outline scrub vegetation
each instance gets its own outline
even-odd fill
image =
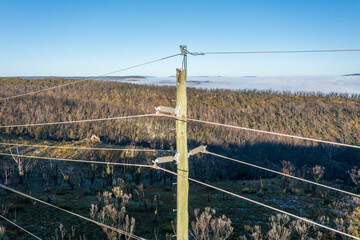
[[[173,239],[176,214],[176,192],[175,177],[157,170],[134,167],[62,162],[28,159],[14,155],[18,154],[97,161],[151,164],[156,157],[174,153],[82,150],[0,145],[1,152],[10,153],[15,156],[0,156],[0,182],[63,208],[148,239]],[[351,144],[360,145],[360,95],[278,92],[262,91],[201,90],[188,88],[188,116],[193,118],[245,127]],[[210,151],[286,173],[353,192],[359,193],[360,179],[360,150],[334,146],[188,122],[189,149],[205,144]],[[359,237],[360,211],[359,199],[252,168],[206,154],[200,154],[189,158],[190,177],[208,182],[222,188],[349,233]],[[0,125],[52,122],[154,113],[158,105],[175,107],[176,89],[172,87],[89,80],[85,82],[58,89],[0,102]],[[252,204],[195,184],[190,184],[190,235],[194,239],[344,239],[338,235]],[[175,150],[175,120],[158,116],[138,119],[30,127],[0,128],[1,142],[10,142],[69,147],[138,148]],[[1,190],[0,197],[3,215],[44,239],[124,239],[128,238],[17,195]],[[0,97],[10,96],[70,82],[75,80],[58,78],[42,79],[0,78]],[[0,239],[28,239],[27,234],[1,221]],[[164,167],[176,171],[176,165],[168,163]]]

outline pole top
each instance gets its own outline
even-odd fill
[[[187,45],[180,45],[181,56],[182,55],[187,55]]]

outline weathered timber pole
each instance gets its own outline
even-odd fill
[[[178,158],[177,173],[183,176],[188,177],[189,170],[188,159],[187,136],[187,104],[186,81],[186,46],[180,46],[181,49],[184,56],[184,62],[183,69],[177,69],[176,79],[177,81],[177,97],[176,101],[178,114],[177,112],[178,117],[176,121],[176,143]],[[180,176],[178,176],[177,179],[177,230],[176,232],[177,240],[189,240],[188,228],[189,224],[188,203],[189,185],[188,179]]]

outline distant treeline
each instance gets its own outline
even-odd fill
[[[188,88],[188,116],[193,118],[236,125],[246,127],[351,144],[360,145],[360,95],[310,93],[302,92],[297,93],[262,91],[201,90]],[[4,125],[100,118],[149,113],[154,113],[154,107],[161,105],[175,107],[176,91],[175,87],[147,85],[139,85],[115,82],[89,80],[81,83],[58,89],[0,102],[0,124]],[[350,182],[347,171],[360,163],[360,150],[301,141],[261,134],[188,122],[189,148],[203,144],[208,145],[208,149],[244,160],[277,169],[281,168],[280,162],[284,160],[292,162],[299,172],[304,165],[310,167],[317,165],[325,166],[325,179],[342,179]],[[128,144],[170,149],[175,149],[175,123],[174,119],[152,118],[145,119],[45,126],[26,128],[13,128],[1,129],[2,137],[11,135],[32,137],[37,140],[49,139],[56,140],[80,140],[95,134],[104,142],[115,144]],[[250,178],[269,175],[231,163],[222,160],[207,157],[190,161],[198,177],[209,179],[227,178],[231,179]],[[0,78],[0,97],[6,97],[74,81],[70,79],[42,79]]]

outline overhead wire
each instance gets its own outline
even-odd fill
[[[309,183],[315,185],[325,188],[329,189],[343,193],[356,197],[360,198],[360,195],[350,192],[336,188],[329,186],[305,179],[301,178],[288,174],[287,174],[277,171],[267,168],[263,167],[253,164],[242,161],[232,158],[228,157],[205,150],[203,153],[211,155],[218,157],[236,162],[249,166],[263,170],[277,174],[287,177],[295,179],[300,181]]]
[[[233,196],[273,210],[287,215],[292,217],[326,229],[354,239],[360,239],[360,238],[351,235],[305,218],[287,212],[256,201],[231,192],[196,180],[157,166],[138,164],[116,163],[93,161],[58,158],[53,158],[34,156],[20,155],[0,153],[0,155],[21,157],[61,161],[92,163],[131,166],[146,167],[159,169],[174,175],[186,178],[191,181],[228,194]],[[185,120],[196,122],[225,127],[274,135],[310,141],[360,149],[360,146],[322,140],[298,136],[267,131],[248,128],[226,124],[218,123],[207,121],[188,118]],[[188,54],[195,55],[222,54],[255,54],[288,53],[300,53],[333,52],[349,52],[360,51],[360,49],[340,49],[336,50],[314,50],[292,51],[269,51],[247,52],[193,52]],[[0,126],[0,128],[39,126],[49,125],[87,122],[124,119],[129,118],[134,118],[155,116],[159,116],[159,114],[146,114],[142,115],[108,118],[70,121],[47,123],[39,123],[16,125]],[[323,187],[359,197],[358,195],[342,190],[293,176],[252,164],[207,151],[205,153],[244,164],[288,177],[314,184]],[[0,184],[0,187],[21,195],[29,197],[34,200],[45,204],[92,222],[101,226],[118,232],[117,229],[111,229],[111,227],[96,221],[57,207],[48,203],[12,189]],[[89,79],[81,79],[81,80],[33,92],[18,95],[0,99],[0,101],[32,94],[66,86],[88,80]],[[137,65],[95,77],[96,78],[118,72],[156,62],[180,55],[182,54],[176,54],[149,62]],[[105,150],[101,148],[76,148],[81,149]],[[130,236],[136,239],[144,239],[134,235],[136,237]],[[76,147],[57,147],[60,148],[74,148]],[[161,114],[160,116],[175,117]],[[52,147],[48,146],[40,145],[42,147]],[[39,147],[39,145],[28,145]]]
[[[94,220],[83,216],[65,209],[59,207],[39,199],[29,195],[16,190],[6,186],[2,184],[0,184],[0,188],[7,190],[22,196],[33,200],[46,205],[77,217],[82,219],[93,223],[104,228],[109,229],[111,230],[119,233],[132,238],[135,239],[141,240],[145,240],[146,239],[133,234],[127,232],[116,228],[105,224]]]
[[[187,118],[188,121],[196,122],[225,127],[243,130],[248,131],[273,135],[297,139],[310,141],[315,142],[328,144],[345,147],[355,148],[360,149],[360,146],[341,143],[323,140],[299,136],[287,134],[279,133],[269,131],[254,129],[243,127],[226,124],[224,124],[213,122],[202,120]]]
[[[96,164],[115,165],[121,166],[140,167],[147,167],[149,168],[153,167],[151,165],[139,164],[126,163],[108,162],[101,161],[83,160],[74,159],[62,158],[47,157],[37,156],[26,155],[16,154],[0,153],[1,156],[17,157],[24,158],[37,159],[46,160],[50,160],[64,162],[72,162],[87,163]]]
[[[268,131],[249,128],[238,126],[227,124],[218,123],[209,121],[189,118],[185,120],[189,121],[201,123],[218,126],[232,128],[241,130],[267,134],[290,138],[303,140],[327,144],[345,147],[355,148],[360,149],[360,146],[336,142],[305,137],[287,134]],[[152,114],[148,114],[128,116],[117,117],[97,119],[78,120],[70,121],[59,122],[39,123],[26,124],[10,125],[0,126],[0,128],[28,127],[35,126],[55,125],[62,124],[80,123],[85,122],[105,121],[110,120],[115,120],[135,118],[148,117],[158,116],[159,117],[165,117],[178,119],[177,116],[168,115],[159,113],[154,113]]]
[[[252,199],[248,198],[242,196],[215,186],[202,182],[192,178],[188,177],[182,175],[158,166],[155,167],[155,168],[166,172],[171,174],[185,178],[191,181],[219,191],[247,201],[264,207],[283,214],[287,215],[296,219],[301,220],[314,225],[342,235],[354,239],[360,240],[360,238],[341,231],[316,222],[303,217],[298,216],[296,215],[282,210],[263,203],[256,201]]]
[[[87,147],[79,146],[81,147],[69,146],[64,146],[44,145],[25,144],[15,143],[8,143],[0,142],[0,145],[12,146],[23,147],[31,147],[46,148],[65,149],[85,150],[90,150],[109,151],[118,151],[147,152],[174,152],[175,150],[152,149],[129,148],[107,148],[91,147]]]
[[[135,68],[149,64],[165,60],[171,58],[181,55],[179,52],[178,54],[174,54],[166,57],[161,58],[147,62],[139,64],[129,67],[124,68],[114,71],[103,74],[93,77],[82,79],[68,83],[63,84],[52,87],[42,89],[32,92],[25,93],[13,96],[2,98],[1,97],[0,101],[4,101],[10,99],[21,97],[38,93],[55,89],[60,88],[78,83],[90,80],[95,79],[106,76],[112,74],[128,70],[134,68]]]
[[[268,131],[249,128],[243,127],[227,124],[218,123],[204,120],[201,120],[189,118],[184,119],[180,118],[184,120],[201,123],[218,126],[225,127],[242,130],[246,131],[250,131],[254,132],[267,134],[284,137],[309,141],[328,144],[345,147],[360,149],[360,146],[342,143],[323,140],[305,137],[287,134],[279,133]],[[163,116],[171,118],[180,119],[179,117],[163,114],[158,114],[159,116]]]
[[[25,232],[34,238],[39,240],[43,240],[34,234],[25,229],[14,222],[1,215],[0,214],[0,218],[1,218],[11,224]]]
[[[2,101],[19,97],[30,95],[42,92],[59,88],[75,84],[89,80],[95,79],[106,76],[112,74],[131,69],[146,65],[157,62],[165,60],[171,58],[181,55],[182,54],[176,54],[168,56],[162,58],[143,63],[128,67],[114,71],[110,72],[100,75],[93,77],[87,77],[89,78],[79,80],[64,84],[42,89],[32,92],[25,93],[13,96],[5,97],[6,98],[1,98],[0,101]]]
[[[187,52],[191,55],[214,55],[233,54],[274,54],[293,53],[322,53],[341,52],[359,52],[360,50],[360,49],[328,49],[324,50],[287,50],[267,51],[232,51],[212,52]]]
[[[56,122],[38,123],[22,124],[8,125],[4,126],[0,126],[0,128],[6,128],[25,127],[39,126],[54,125],[67,124],[80,123],[89,122],[104,121],[115,120],[130,119],[146,117],[159,116],[156,114],[144,114],[140,115],[125,116],[106,118],[95,119],[77,120],[73,120],[60,122]]]
[[[19,97],[30,95],[46,91],[63,87],[70,85],[76,84],[82,82],[89,80],[87,79],[83,79],[79,80],[64,84],[55,86],[53,87],[43,89],[31,92],[21,94],[7,97],[3,98],[0,99],[0,101],[3,101]]]

